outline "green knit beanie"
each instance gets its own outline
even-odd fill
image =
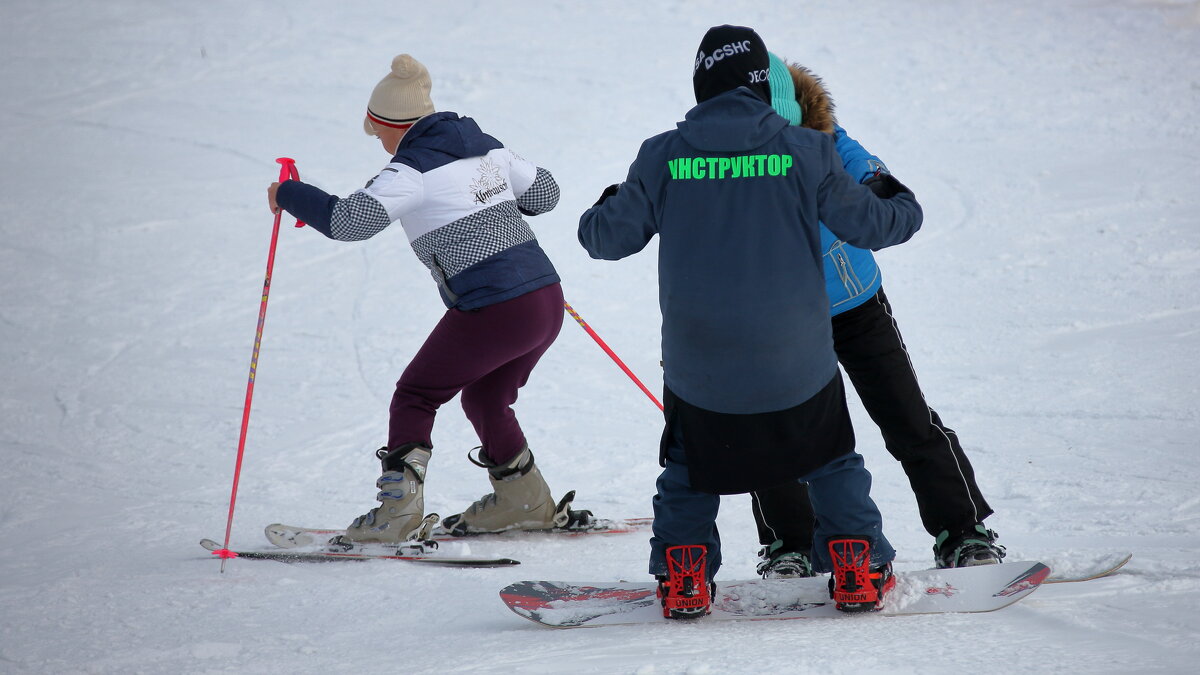
[[[770,64],[769,75],[769,81],[772,99],[771,104],[774,110],[780,115],[789,121],[791,125],[799,125],[802,120],[802,112],[797,100],[793,81],[789,70],[784,62],[775,53],[769,53]]]

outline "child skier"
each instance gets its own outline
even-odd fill
[[[494,532],[511,528],[536,529],[554,527],[557,507],[510,406],[541,356],[556,339],[563,321],[563,296],[556,271],[521,215],[537,215],[555,208],[560,190],[549,172],[514,154],[470,119],[451,112],[436,112],[430,97],[431,79],[426,67],[408,54],[400,54],[371,93],[363,124],[367,135],[377,136],[392,160],[362,188],[343,199],[296,180],[270,185],[268,196],[272,211],[283,208],[329,238],[345,241],[368,239],[399,220],[417,257],[430,269],[447,310],[399,379],[391,402],[387,444],[375,453],[382,463],[377,506],[351,523],[344,537],[352,542],[399,542],[405,540],[424,518],[423,485],[433,446],[431,436],[437,408],[461,392],[462,406],[482,444],[476,464],[486,467],[494,491],[442,524],[457,532]]]
[[[882,532],[881,515],[869,495],[870,477],[857,453],[830,334],[828,305],[821,265],[819,221],[853,244],[878,248],[905,242],[921,225],[921,211],[911,192],[888,174],[861,185],[843,170],[830,136],[790,125],[770,108],[769,55],[759,35],[746,27],[718,26],[705,33],[694,64],[693,83],[697,102],[677,128],[644,141],[624,183],[606,188],[599,202],[579,219],[579,240],[593,258],[619,259],[640,251],[657,233],[666,410],[649,571],[659,578],[665,616],[688,617],[708,613],[712,580],[720,565],[720,545],[715,520],[721,494],[747,492],[795,479],[808,481],[819,521],[814,552],[816,569],[834,573],[833,596],[840,609],[858,611],[879,608],[892,579],[890,565],[894,552]]]
[[[881,275],[871,251],[843,243],[824,226],[820,227],[826,287],[830,301],[834,347],[839,360],[871,418],[879,426],[888,449],[903,466],[917,500],[924,527],[935,539],[935,561],[939,568],[999,563],[1005,549],[995,543],[995,534],[981,523],[992,511],[980,492],[971,466],[956,435],[926,403],[881,283]],[[795,481],[751,493],[753,511],[763,549],[758,572],[767,578],[812,576],[811,554],[814,517],[805,486]],[[831,99],[821,80],[801,65],[789,65],[772,53],[770,76],[773,109],[791,123],[832,135],[846,171],[861,182],[888,171],[882,160],[866,151],[837,124]]]

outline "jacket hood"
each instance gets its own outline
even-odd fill
[[[801,126],[833,135],[836,123],[835,107],[832,99],[822,80],[807,68],[798,64],[787,64],[794,85],[797,101],[801,107],[802,115]]]
[[[776,114],[769,104],[744,87],[739,87],[697,104],[685,116],[685,120],[677,124],[681,137],[690,145],[701,150],[728,152],[743,151],[761,146],[788,125],[787,120]]]
[[[474,120],[468,117],[461,117],[456,113],[447,111],[432,114],[422,118],[403,137],[397,151],[397,158],[407,150],[428,150],[438,152],[457,159],[485,155],[490,151],[504,146],[498,140],[483,132]]]

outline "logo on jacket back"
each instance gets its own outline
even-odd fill
[[[508,186],[502,175],[500,168],[486,158],[481,158],[478,170],[479,176],[469,187],[473,194],[475,204],[486,204],[493,198],[507,190]]]
[[[693,75],[697,72],[702,63],[707,71],[711,69],[715,63],[735,54],[743,54],[751,52],[752,44],[750,40],[744,40],[727,44],[714,49],[712,55],[707,55],[702,51],[698,52],[694,66]]]
[[[686,157],[667,160],[667,167],[673,180],[690,180],[697,179],[720,180],[730,178],[747,178],[787,176],[789,170],[794,164],[793,156],[785,154],[757,154],[728,157]]]

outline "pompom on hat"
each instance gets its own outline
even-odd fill
[[[377,133],[371,126],[407,129],[422,117],[436,112],[430,97],[431,78],[425,66],[408,54],[400,54],[392,60],[391,70],[375,87],[370,98],[364,123],[364,131],[373,137]]]

